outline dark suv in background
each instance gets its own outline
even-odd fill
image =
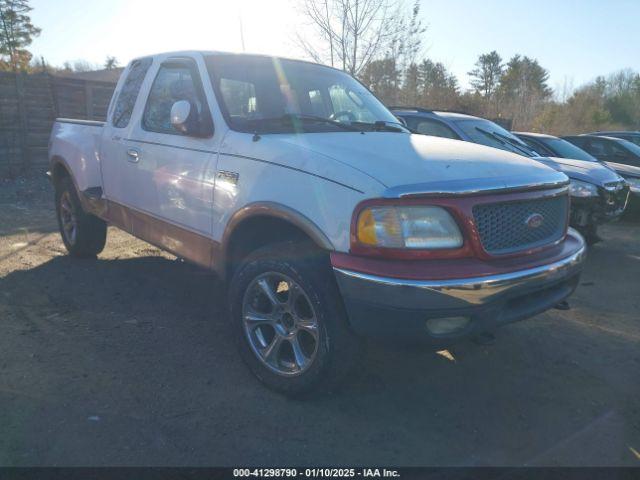
[[[619,217],[625,209],[629,189],[624,180],[611,169],[597,161],[545,157],[508,131],[491,121],[478,117],[456,112],[433,111],[421,108],[405,107],[390,107],[393,113],[404,121],[413,133],[463,140],[517,153],[543,163],[565,174],[570,178],[571,210],[570,224],[585,236],[588,243],[592,244],[598,241],[597,226],[602,223]]]
[[[595,135],[577,135],[561,137],[584,150],[601,161],[610,162],[640,167],[640,147],[634,143],[621,138]]]
[[[598,159],[576,145],[562,138],[544,134],[524,132],[514,132],[515,135],[541,154],[552,157],[573,158],[589,161],[599,161]],[[619,175],[623,177],[629,186],[632,195],[627,210],[631,207],[635,214],[640,208],[640,167],[612,162],[605,162],[609,167],[614,169]]]
[[[631,142],[639,146],[640,146],[640,131],[601,131],[599,132],[594,132],[588,135],[612,137],[623,139]]]

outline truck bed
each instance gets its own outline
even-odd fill
[[[102,183],[100,171],[100,145],[105,122],[89,120],[62,118],[57,118],[54,124],[50,138],[49,161],[52,162],[56,158],[61,159],[68,170],[74,172],[74,180],[79,191],[84,191],[91,188],[102,187]]]

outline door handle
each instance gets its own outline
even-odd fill
[[[132,163],[138,163],[140,158],[140,153],[137,149],[131,148],[126,151],[128,158],[129,156],[128,161]]]

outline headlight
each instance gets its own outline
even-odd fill
[[[576,180],[570,180],[570,195],[574,197],[583,197],[598,196],[598,191],[596,185]]]
[[[640,178],[625,177],[624,179],[625,181],[629,186],[632,192],[636,193],[640,193]]]
[[[376,206],[366,208],[360,212],[357,221],[357,239],[361,244],[377,247],[417,249],[439,249],[458,248],[463,245],[463,240],[460,230],[451,215],[444,208],[432,206]]]

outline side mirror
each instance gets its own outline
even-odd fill
[[[200,123],[197,110],[191,102],[185,100],[181,100],[174,103],[172,106],[170,114],[170,119],[172,127],[179,132],[185,135],[192,136],[203,136],[202,128],[200,128]]]

